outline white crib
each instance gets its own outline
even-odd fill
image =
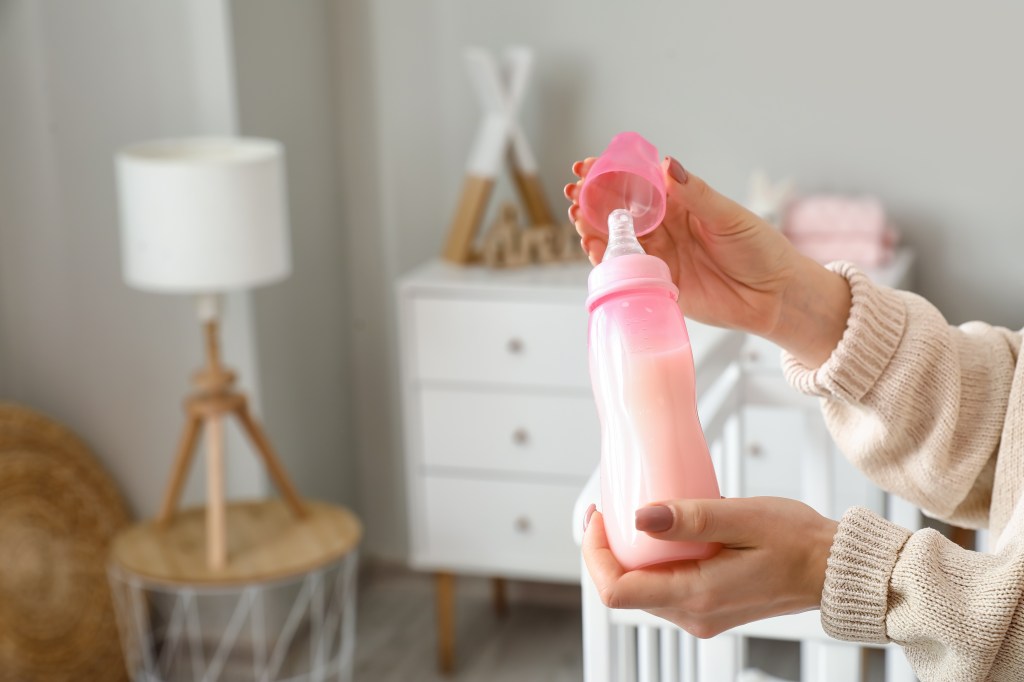
[[[604,606],[584,566],[582,583],[585,682],[726,682],[757,678],[746,672],[746,639],[751,637],[799,642],[801,682],[860,682],[864,679],[865,657],[862,647],[832,640],[822,630],[817,611],[753,622],[707,640],[696,639],[677,627],[639,610],[610,610]],[[719,477],[722,493],[728,497],[743,496],[743,406],[764,404],[802,410],[809,433],[803,434],[808,445],[800,455],[801,499],[832,518],[843,511],[834,508],[835,488],[832,458],[822,454],[830,440],[819,414],[818,402],[750,377],[736,358],[717,367],[706,363],[698,377],[715,377],[710,386],[698,388],[698,409]],[[919,528],[920,512],[906,503],[877,492],[875,507],[883,503],[888,517],[906,527]],[[885,647],[885,682],[911,682],[916,679],[900,648]],[[598,474],[596,470],[576,502],[573,525],[578,543],[582,538],[582,516],[589,504],[600,499]]]

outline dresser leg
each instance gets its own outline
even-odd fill
[[[452,573],[438,572],[436,576],[436,606],[439,670],[444,674],[451,674],[454,670],[455,648],[455,607],[454,603],[455,577]]]
[[[501,577],[494,577],[492,580],[492,601],[495,614],[500,618],[504,617],[508,614],[507,595],[507,584],[505,579]]]

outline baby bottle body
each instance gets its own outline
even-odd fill
[[[720,494],[712,462],[697,415],[693,360],[685,323],[674,298],[664,288],[613,293],[592,310],[589,332],[591,378],[602,429],[601,477],[602,487],[602,511],[611,549],[624,568],[632,569],[667,561],[708,558],[718,550],[718,544],[661,541],[635,529],[635,510],[652,502],[688,498],[718,498]]]

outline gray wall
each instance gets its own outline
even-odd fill
[[[284,282],[254,292],[254,334],[259,346],[258,367],[267,430],[299,490],[310,498],[355,504],[357,481],[350,411],[350,347],[346,231],[340,212],[341,183],[334,144],[338,129],[335,96],[338,86],[335,76],[333,3],[327,0],[282,3],[277,0],[233,0],[230,4],[240,131],[281,140],[286,149],[294,273]]]
[[[634,128],[725,191],[742,199],[751,169],[762,167],[775,175],[792,175],[803,189],[875,193],[882,197],[922,258],[920,289],[955,320],[982,318],[1009,325],[1024,323],[1024,311],[1002,288],[1016,279],[1017,265],[1005,255],[1024,245],[1024,209],[1014,189],[1024,180],[1024,89],[1018,87],[1024,47],[1017,30],[1024,22],[1024,6],[1009,3],[899,2],[824,3],[802,0],[697,3],[642,0],[629,3],[529,0],[512,3],[441,0],[378,3],[377,43],[388,50],[381,54],[381,124],[387,139],[380,162],[393,169],[383,201],[398,214],[392,226],[400,269],[438,252],[459,185],[460,173],[479,116],[460,58],[460,47],[471,43],[493,48],[519,43],[535,46],[538,66],[523,116],[553,200],[559,201],[570,160],[599,151],[614,132]],[[413,20],[400,27],[392,22],[405,6]]]

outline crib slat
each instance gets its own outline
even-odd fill
[[[889,646],[885,651],[885,660],[886,682],[916,682],[917,678],[902,649],[894,646]]]
[[[680,630],[678,634],[679,639],[681,664],[681,682],[698,682],[697,673],[697,639],[684,631]]]
[[[637,668],[636,627],[623,625],[616,628],[615,636],[616,658],[615,668],[618,674],[612,679],[616,682],[637,682]]]
[[[733,414],[726,423],[725,431],[723,435],[724,461],[728,475],[721,493],[728,497],[738,497],[743,496],[744,466],[744,460],[742,452],[743,443],[742,422],[738,414],[739,407],[737,403]]]
[[[862,678],[861,673],[862,653],[859,647],[843,644],[837,644],[824,641],[801,641],[801,682],[860,682]]]
[[[637,665],[639,682],[659,682],[658,663],[658,636],[656,628],[649,626],[639,626],[637,630]]]
[[[826,517],[832,517],[835,498],[831,438],[818,409],[803,411],[805,440],[805,444],[800,453],[801,471],[801,500]]]
[[[679,667],[679,639],[671,627],[663,627],[658,629],[659,642],[660,676],[661,682],[679,682],[681,677]]]
[[[592,580],[587,577],[582,580],[582,598],[584,669],[585,682],[612,682],[612,668],[610,657],[612,650],[612,629],[607,608],[603,604]],[[588,576],[586,568],[584,564],[581,569],[583,576]]]
[[[922,528],[922,519],[920,510],[909,502],[895,495],[891,494],[887,496],[886,513],[888,520],[912,531]]]
[[[722,634],[712,638],[697,641],[697,682],[718,682],[735,680],[742,667],[742,638],[734,635]]]

